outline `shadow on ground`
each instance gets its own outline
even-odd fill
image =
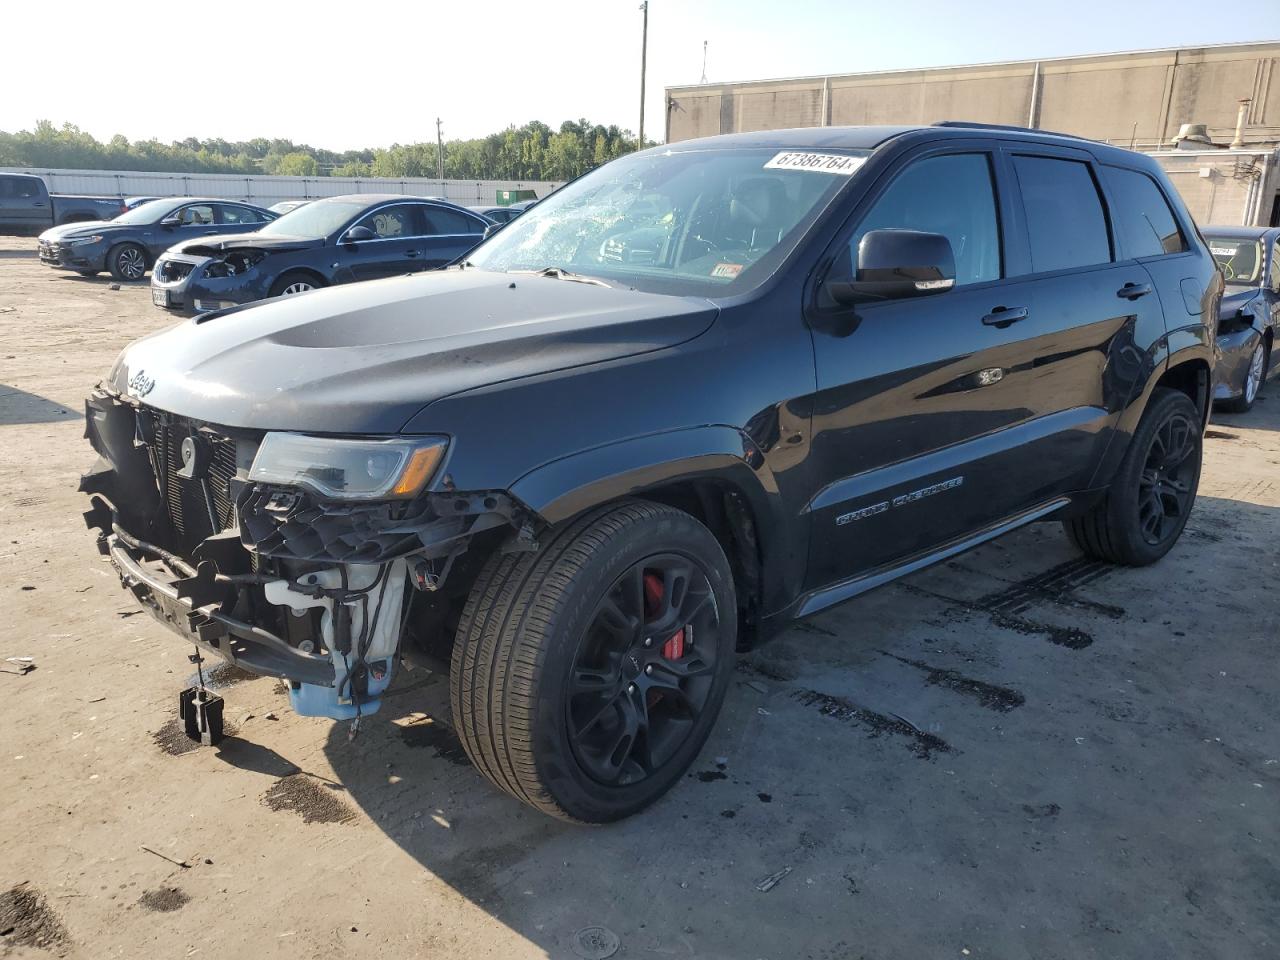
[[[1280,670],[1272,647],[1280,625],[1271,587],[1280,510],[1206,497],[1177,549],[1151,569],[1117,569],[1079,558],[1054,524],[1033,527],[799,625],[742,660],[713,738],[682,782],[648,812],[616,825],[586,829],[553,821],[496,791],[469,764],[449,726],[448,690],[441,674],[400,677],[417,688],[390,699],[353,744],[335,723],[325,750],[349,799],[427,870],[553,957],[569,957],[594,926],[610,930],[630,955],[820,958],[960,955],[1121,957],[1266,955],[1280,939],[1274,905],[1280,893],[1274,794],[1279,787]]]
[[[0,425],[55,422],[67,418],[77,418],[81,413],[46,398],[0,383]]]

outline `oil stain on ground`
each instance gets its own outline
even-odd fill
[[[1037,602],[1048,602],[1067,607],[1086,609],[1113,619],[1122,619],[1126,612],[1123,608],[1077,596],[1075,591],[1115,572],[1115,566],[1087,557],[1077,557],[1042,572],[1013,583],[1001,590],[987,595],[975,601],[976,606],[994,613],[1017,615],[1023,613]]]
[[[155,912],[171,912],[179,910],[191,900],[190,896],[178,888],[174,887],[161,887],[154,890],[146,891],[138,901],[141,906],[148,910]]]
[[[176,717],[168,721],[158,730],[152,734],[153,742],[165,753],[172,756],[178,756],[198,749],[202,745],[197,741],[191,739],[187,736],[183,722]]]
[[[903,719],[882,714],[857,705],[847,699],[808,689],[792,691],[792,697],[806,706],[815,706],[822,715],[866,729],[869,738],[877,738],[888,734],[905,738],[907,748],[920,759],[931,759],[934,753],[953,753],[953,749],[945,740],[931,733],[920,730]]]
[[[353,810],[333,793],[331,789],[304,773],[299,773],[280,778],[263,796],[261,801],[273,811],[291,810],[302,817],[305,823],[342,823],[352,820],[355,815]]]
[[[66,944],[68,937],[67,932],[60,919],[48,905],[42,893],[37,889],[25,883],[21,883],[0,894],[0,945],[7,956],[10,947],[29,947],[43,949],[53,949]]]
[[[399,736],[403,744],[414,749],[430,748],[434,750],[434,756],[460,766],[470,765],[470,761],[461,742],[456,734],[450,727],[431,717],[426,717],[410,724],[399,727]]]
[[[1076,650],[1083,649],[1094,643],[1092,635],[1078,628],[1058,626],[1044,623],[1006,612],[998,606],[994,608],[983,605],[982,601],[972,601],[943,594],[909,583],[903,583],[900,588],[917,595],[930,597],[955,607],[987,615],[995,625],[1024,635],[1043,636],[1056,645]]]
[[[977,700],[982,707],[1000,712],[1008,712],[1024,704],[1026,698],[1016,690],[974,679],[953,670],[934,667],[925,662],[900,656],[881,650],[881,654],[925,672],[927,684],[941,686]]]

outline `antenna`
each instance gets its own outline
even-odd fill
[[[707,80],[706,65],[707,57],[708,41],[704,40],[703,47],[703,59],[701,76],[700,80],[700,84],[707,84]]]

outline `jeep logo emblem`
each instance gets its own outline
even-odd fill
[[[153,389],[156,382],[154,378],[146,375],[145,370],[140,370],[132,376],[127,385],[129,392],[140,398],[147,396]]]

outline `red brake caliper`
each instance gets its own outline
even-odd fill
[[[651,615],[655,613],[664,595],[664,586],[661,580],[656,574],[646,572],[644,576],[644,586],[646,614]],[[682,627],[665,642],[660,650],[664,659],[675,661],[684,657],[686,637],[686,628]]]

